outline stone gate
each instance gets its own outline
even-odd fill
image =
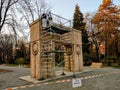
[[[44,78],[48,78],[55,77],[55,57],[58,53],[63,56],[64,56],[65,66],[64,65],[66,71],[73,72],[78,72],[82,70],[83,70],[83,64],[82,47],[82,43],[81,32],[72,28],[68,26],[66,26],[61,23],[57,23],[52,20],[53,19],[49,17],[51,16],[50,14],[48,18],[45,17],[47,17],[44,13],[42,18],[37,20],[32,23],[31,22],[30,29],[30,40],[31,44],[30,46],[31,50],[31,54],[30,56],[31,62],[30,66],[31,70],[31,77],[39,79]],[[69,20],[68,21],[69,23]]]

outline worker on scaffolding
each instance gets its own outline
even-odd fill
[[[45,28],[53,24],[53,20],[52,17],[51,12],[47,13],[43,13],[41,18],[42,20],[42,27]]]

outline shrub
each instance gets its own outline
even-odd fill
[[[115,56],[108,56],[108,58],[107,56],[108,60],[117,60],[119,58]]]
[[[95,55],[93,54],[84,53],[83,56],[84,65],[89,65],[93,62],[91,61],[96,61],[96,59],[97,59]]]
[[[26,64],[27,62],[27,60],[25,58],[21,57],[16,60],[17,64],[22,65]]]

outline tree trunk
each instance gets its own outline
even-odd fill
[[[96,54],[97,58],[96,62],[99,62],[100,61],[99,54],[99,46],[96,45]]]

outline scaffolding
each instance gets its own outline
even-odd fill
[[[41,23],[40,27],[41,25],[40,40],[40,51],[41,55],[40,53],[41,67],[41,73],[42,71],[41,76],[43,78],[47,78],[54,77],[55,75],[55,58],[56,54],[61,53],[63,53],[60,55],[66,54],[66,55],[70,54],[69,57],[72,53],[73,52],[66,48],[72,48],[72,38],[71,25],[71,21],[59,16],[52,13],[47,14],[43,14],[43,17],[41,19]],[[71,72],[72,69],[70,68],[72,67],[71,64],[69,68]],[[69,61],[70,64],[71,61]],[[70,58],[68,59],[70,60]]]

